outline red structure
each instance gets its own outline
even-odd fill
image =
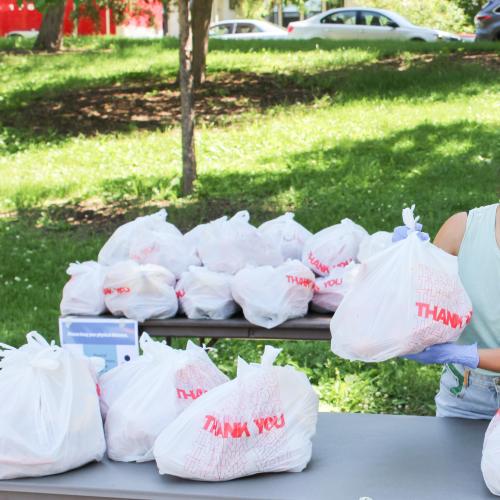
[[[33,3],[24,1],[22,5],[18,6],[16,0],[0,0],[0,36],[4,36],[13,31],[24,31],[39,30],[42,19],[42,14],[36,10]],[[99,14],[100,16],[100,21],[98,25],[91,19],[87,17],[80,18],[78,22],[78,35],[104,34],[116,34],[116,27],[111,16],[106,14],[106,9],[101,9]],[[70,16],[73,9],[73,0],[67,0],[66,5],[64,23],[64,34],[69,35],[74,33],[74,23]]]

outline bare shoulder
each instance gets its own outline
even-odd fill
[[[467,212],[460,212],[451,216],[440,228],[434,240],[434,244],[452,255],[458,255],[459,250],[465,233],[467,221]]]

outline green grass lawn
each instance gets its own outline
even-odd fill
[[[370,230],[389,229],[400,223],[402,207],[415,202],[425,228],[432,234],[452,212],[498,201],[500,182],[500,47],[496,44],[425,44],[305,42],[212,43],[208,60],[209,82],[198,98],[200,108],[197,142],[199,177],[194,196],[180,199],[180,136],[176,113],[178,97],[174,82],[177,70],[176,41],[136,41],[108,38],[67,40],[67,51],[58,55],[36,55],[29,52],[29,41],[18,47],[9,41],[0,40],[0,309],[0,340],[18,345],[26,332],[35,329],[55,339],[61,289],[66,279],[65,270],[70,261],[93,259],[110,232],[123,221],[163,206],[169,211],[169,219],[185,230],[203,221],[247,208],[255,224],[290,209],[313,232],[349,216]],[[349,363],[333,356],[325,342],[283,342],[282,360],[301,367],[319,389],[324,407],[347,411],[431,414],[439,371],[437,367],[421,367],[403,360],[376,364]],[[255,360],[263,345],[257,342],[223,341],[215,355],[219,364],[232,375],[238,353]]]

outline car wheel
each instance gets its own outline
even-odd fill
[[[22,35],[18,34],[10,34],[6,37],[9,39],[19,40],[23,38]]]
[[[500,31],[496,33],[493,38],[494,41],[500,41]]]
[[[411,38],[410,41],[417,42],[425,42],[425,40],[421,38],[415,37],[417,38]]]

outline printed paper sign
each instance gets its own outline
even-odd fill
[[[59,319],[59,328],[61,345],[76,352],[90,357],[94,356],[103,358],[105,362],[105,372],[122,363],[127,362],[138,357],[139,353],[138,344],[138,321],[121,318],[101,318],[65,317]]]

